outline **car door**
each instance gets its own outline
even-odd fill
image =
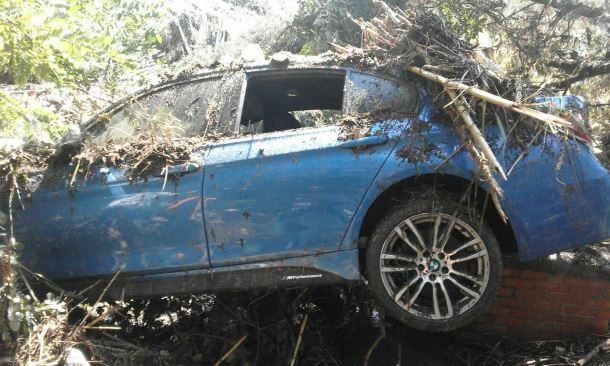
[[[77,175],[73,181],[75,189],[70,191],[67,186],[75,166],[64,167],[46,172],[46,177],[22,210],[17,211],[16,224],[16,237],[24,243],[21,255],[25,265],[54,279],[63,279],[110,275],[123,268],[126,273],[147,273],[176,271],[189,268],[204,268],[210,265],[203,223],[201,191],[207,145],[201,143],[196,149],[187,165],[168,167],[167,182],[164,174],[157,174],[135,181],[129,178],[126,169],[103,166],[90,166],[88,176]],[[214,77],[168,84],[127,100],[116,110],[101,115],[87,130],[87,143],[104,147],[108,141],[131,143],[143,136],[154,136],[160,140],[171,134],[180,137],[196,136],[204,133],[218,135],[223,133],[223,128],[232,134],[236,102],[232,98],[231,88],[241,85],[243,76],[234,76]]]
[[[247,136],[234,140],[213,144],[206,162],[204,185],[205,219],[212,266],[222,266],[336,251],[361,200],[375,176],[395,145],[398,137],[410,121],[406,118],[383,121],[385,117],[376,117],[369,113],[375,110],[415,108],[416,93],[408,86],[358,72],[299,70],[279,73],[257,73],[249,75],[239,126]],[[269,131],[268,125],[253,128],[247,123],[267,118],[271,110],[282,115],[287,110],[300,118],[301,127],[280,131]],[[345,127],[360,117],[362,122],[381,120],[372,126],[373,133],[361,136],[358,126]],[[328,117],[329,109],[336,111],[333,118]],[[289,126],[294,126],[294,118],[284,115],[291,120]],[[322,117],[311,123],[312,116]],[[263,105],[257,106],[257,99]]]

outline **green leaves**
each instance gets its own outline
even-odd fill
[[[162,40],[161,33],[165,9],[160,0],[2,0],[0,4],[0,83],[22,86],[26,84],[52,82],[59,86],[82,90],[95,83],[103,88],[116,88],[118,78],[136,83],[144,77],[136,71],[141,61],[145,60],[154,65],[152,57],[156,47]],[[54,137],[61,129],[58,116],[47,110],[30,110],[24,106],[23,101],[11,98],[5,93],[0,96],[0,135],[5,135],[18,128],[44,129]]]

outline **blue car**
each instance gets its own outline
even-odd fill
[[[146,89],[107,108],[84,125],[82,138],[94,146],[147,134],[207,137],[187,161],[134,181],[125,169],[108,166],[90,166],[87,176],[77,176],[69,189],[74,165],[50,168],[30,198],[15,213],[15,235],[24,246],[19,255],[24,265],[69,288],[81,287],[122,272],[108,293],[113,298],[153,297],[215,290],[305,286],[364,281],[387,313],[411,326],[428,331],[446,331],[460,327],[484,312],[500,286],[503,262],[509,258],[527,260],[610,238],[610,176],[583,141],[538,132],[524,125],[518,132],[488,124],[483,131],[509,178],[500,182],[504,195],[501,204],[509,220],[504,221],[488,196],[488,185],[475,178],[478,169],[446,116],[432,105],[425,82],[398,80],[350,68],[309,65],[263,65],[191,76]]]

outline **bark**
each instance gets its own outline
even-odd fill
[[[610,52],[605,55],[604,59],[592,60],[584,60],[572,59],[568,60],[562,59],[553,59],[548,61],[546,65],[559,69],[564,72],[571,73],[571,76],[560,81],[554,83],[551,85],[560,88],[568,88],[573,83],[597,76],[601,75],[610,74]]]
[[[559,11],[567,13],[571,13],[575,15],[590,18],[597,18],[605,15],[606,11],[602,8],[595,7],[585,4],[579,2],[575,0],[530,0],[530,1],[557,9]]]

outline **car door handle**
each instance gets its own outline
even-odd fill
[[[176,165],[171,165],[164,168],[158,174],[154,174],[157,176],[161,176],[181,174],[186,174],[195,172],[199,170],[201,166],[197,163],[190,162],[182,164]]]
[[[389,137],[385,135],[375,135],[373,136],[368,136],[356,139],[350,140],[338,145],[339,148],[350,149],[356,148],[357,149],[362,149],[366,148],[385,144],[389,141]]]

